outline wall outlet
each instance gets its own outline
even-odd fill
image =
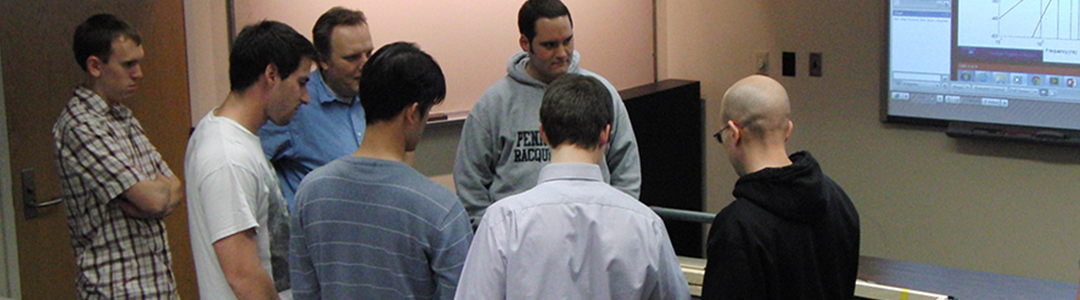
[[[822,53],[815,53],[813,52],[809,54],[809,75],[812,77],[822,77]]]
[[[769,52],[765,51],[757,52],[754,59],[755,73],[762,75],[768,75],[769,63]]]

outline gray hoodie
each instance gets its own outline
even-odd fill
[[[523,51],[512,55],[507,64],[508,75],[487,89],[471,110],[464,124],[455,159],[454,178],[457,192],[474,225],[479,222],[486,208],[495,201],[528,190],[536,185],[539,172],[550,160],[550,147],[541,140],[539,133],[539,110],[546,84],[531,77],[526,71],[526,65],[529,59],[528,53]],[[567,72],[596,77],[610,90],[614,106],[614,120],[605,156],[601,165],[604,180],[616,188],[636,198],[640,194],[641,176],[638,148],[628,114],[618,91],[605,79],[599,75],[579,67],[580,55],[575,50]]]

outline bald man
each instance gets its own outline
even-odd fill
[[[721,144],[734,170],[740,177],[733,192],[736,200],[717,214],[710,231],[708,243],[708,259],[703,286],[703,299],[854,299],[860,236],[858,215],[851,201],[839,185],[823,174],[816,160],[806,151],[787,155],[786,142],[792,131],[788,95],[782,85],[768,77],[756,75],[739,80],[725,93],[721,105],[721,119],[723,126],[714,136]]]

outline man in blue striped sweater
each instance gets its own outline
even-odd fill
[[[314,170],[305,177],[299,186],[291,216],[290,272],[295,299],[453,299],[461,269],[473,235],[462,204],[453,193],[419,173],[404,163],[406,151],[414,150],[423,132],[431,107],[444,99],[446,89],[442,71],[432,58],[411,44],[399,42],[383,47],[363,66],[359,92],[366,115],[367,130],[357,151]]]

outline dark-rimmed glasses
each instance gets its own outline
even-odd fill
[[[731,128],[730,125],[726,125],[716,133],[713,135],[714,137],[718,142],[719,143],[723,144],[722,134],[724,130],[730,129]]]

